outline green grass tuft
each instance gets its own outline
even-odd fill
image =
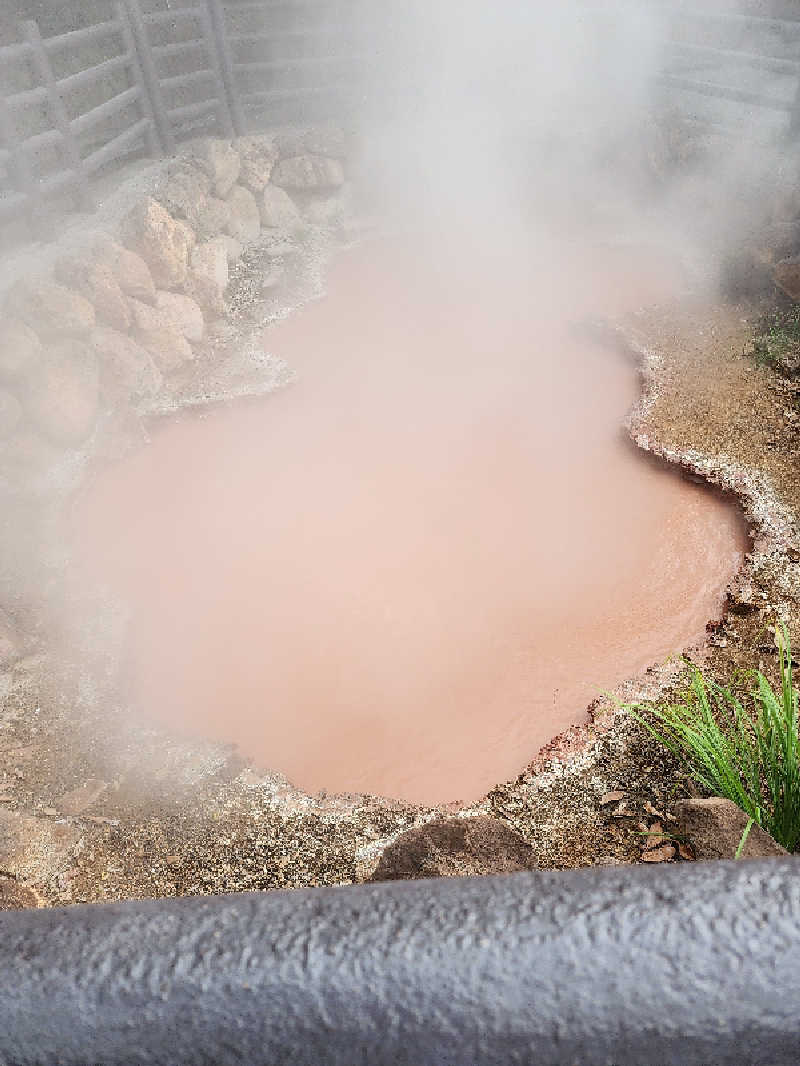
[[[792,684],[791,645],[784,629],[779,645],[781,685],[777,693],[760,671],[755,673],[756,686],[752,696],[752,710],[746,709],[730,688],[706,680],[699,670],[695,670],[690,690],[684,702],[661,708],[637,706],[627,708],[651,734],[682,761],[695,781],[709,793],[732,800],[758,825],[791,852],[800,849],[800,756],[798,736],[798,698]]]

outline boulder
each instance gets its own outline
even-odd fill
[[[9,383],[24,381],[31,374],[41,359],[42,347],[38,336],[33,329],[18,319],[8,318],[0,322],[0,382]]]
[[[53,281],[41,279],[33,281],[19,281],[9,291],[6,306],[13,314],[24,322],[42,338],[53,338],[59,340],[65,337],[82,337],[87,335],[95,325],[95,311],[91,303],[82,295]]]
[[[288,194],[281,188],[271,184],[266,186],[261,197],[260,208],[261,222],[264,227],[293,231],[303,226],[300,214],[296,206]]]
[[[66,286],[75,290],[91,302],[94,307],[97,319],[116,329],[125,330],[130,327],[131,317],[126,298],[109,264],[90,255],[64,257],[56,265],[55,271],[57,279]]]
[[[255,197],[251,191],[237,184],[231,191],[227,199],[231,214],[226,231],[245,246],[258,239],[261,229],[261,223],[259,207]]]
[[[132,300],[131,304],[136,330],[136,339],[151,355],[159,372],[168,373],[194,357],[191,346],[183,334],[175,329],[167,315],[161,309]]]
[[[377,881],[427,878],[445,876],[485,875],[535,869],[532,850],[506,823],[490,816],[480,816],[472,818],[457,818],[434,821],[403,833],[385,849],[371,880]]]
[[[344,184],[344,173],[341,161],[323,156],[307,154],[282,159],[275,165],[271,178],[273,184],[282,188],[297,190],[316,190],[336,188]]]
[[[341,198],[337,196],[329,197],[315,197],[306,204],[303,213],[304,219],[312,225],[330,227],[339,227],[344,224],[345,210]]]
[[[277,134],[274,140],[280,158],[295,157],[307,154],[317,155],[337,159],[343,159],[349,154],[348,137],[343,128],[330,123],[309,128],[285,130]]]
[[[188,267],[189,244],[185,230],[176,223],[161,205],[150,197],[135,206],[123,223],[123,232],[126,244],[146,261],[157,287],[171,289],[180,287],[186,279]]]
[[[123,293],[146,303],[153,303],[155,299],[155,286],[150,269],[142,257],[119,244],[110,240],[104,240],[95,247],[95,254],[108,264]]]
[[[231,220],[231,207],[226,201],[215,197],[209,197],[201,209],[192,221],[193,227],[199,242],[221,235],[228,227]]]
[[[672,835],[689,841],[698,860],[733,859],[748,821],[747,815],[730,800],[713,797],[708,799],[688,799],[675,803],[672,810],[678,820],[671,830]],[[788,855],[787,851],[773,840],[764,830],[754,824],[751,828],[740,858],[760,858]]]
[[[200,211],[212,188],[212,182],[209,176],[200,166],[189,163],[173,169],[157,191],[156,198],[173,217],[191,221]]]
[[[196,343],[202,340],[204,332],[204,320],[202,310],[195,300],[188,295],[162,291],[158,291],[156,301],[156,307],[162,315],[168,327],[175,330],[185,337],[188,341]]]
[[[92,332],[90,340],[96,354],[106,392],[113,399],[150,397],[158,393],[163,383],[162,377],[149,352],[129,336],[107,327],[98,327]]]
[[[35,427],[44,437],[57,444],[74,446],[79,444],[89,436],[95,424],[99,403],[99,377],[97,361],[94,351],[88,344],[75,340],[66,340],[48,347],[40,366],[28,385],[24,399],[26,411]]]
[[[0,387],[0,441],[10,438],[17,430],[22,420],[23,412],[20,402],[14,394]]]
[[[254,135],[240,138],[237,143],[241,164],[240,173],[238,179],[239,183],[255,194],[260,193],[269,181],[274,166],[278,158],[278,149],[274,138],[266,135]]]
[[[196,232],[187,221],[179,219],[174,222],[179,232],[184,236],[189,253],[195,246],[197,242]]]
[[[772,277],[775,284],[780,289],[795,302],[800,301],[800,255],[780,260],[773,268]]]
[[[6,668],[22,654],[23,643],[9,615],[0,608],[0,669]]]
[[[193,150],[193,156],[199,166],[211,180],[213,193],[222,199],[229,193],[239,176],[241,165],[239,153],[228,140],[213,138],[205,138],[196,144]]]

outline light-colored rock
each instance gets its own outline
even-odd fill
[[[163,383],[161,374],[155,365],[151,354],[131,337],[108,327],[97,327],[91,334],[91,343],[96,353],[105,390],[114,399],[150,397],[158,393]]]
[[[376,881],[414,879],[447,876],[462,876],[496,874],[535,869],[533,853],[529,845],[502,820],[483,815],[477,817],[444,819],[431,822],[403,833],[385,849],[371,880]]]
[[[238,180],[240,184],[247,188],[255,194],[260,193],[269,181],[274,166],[278,158],[278,150],[274,137],[266,135],[254,135],[239,138],[237,145],[241,161],[241,168]]]
[[[121,288],[110,265],[90,254],[77,256],[72,256],[62,259],[56,264],[55,273],[59,281],[66,286],[78,292],[92,303],[98,320],[116,329],[123,330],[130,328],[131,318],[126,297]]]
[[[259,207],[254,195],[250,190],[238,185],[231,190],[227,199],[232,214],[226,231],[245,246],[258,239],[261,229],[261,223]]]
[[[191,254],[190,261],[190,275],[185,291],[197,301],[201,307],[215,314],[223,314],[225,309],[224,295],[229,279],[228,252],[225,237],[220,237],[198,244]]]
[[[215,138],[205,138],[195,145],[193,154],[199,165],[211,180],[214,194],[224,199],[238,179],[241,167],[241,161],[238,152],[229,141]]]
[[[272,184],[288,189],[299,190],[318,190],[340,187],[344,182],[344,173],[342,165],[339,160],[317,155],[306,154],[280,160],[274,167],[271,178]]]
[[[227,201],[214,197],[209,197],[201,209],[192,221],[193,228],[199,242],[211,239],[222,234],[229,226],[231,219],[231,208]]]
[[[12,393],[0,387],[0,440],[5,440],[13,436],[21,423],[23,415],[22,407],[17,397]]]
[[[29,816],[0,807],[0,867],[19,880],[37,883],[46,882],[65,869],[70,853],[80,838],[79,829],[70,825]]]
[[[155,285],[150,269],[144,259],[138,254],[111,240],[104,240],[96,246],[95,253],[108,264],[124,294],[147,303],[153,303],[155,299]]]
[[[202,340],[204,332],[204,320],[202,310],[195,300],[184,294],[162,291],[158,291],[156,299],[156,306],[163,316],[168,327],[175,330],[185,337],[188,341],[196,343]]]
[[[157,191],[156,198],[174,218],[192,220],[198,214],[211,191],[212,185],[211,177],[199,166],[189,163],[173,168]]]
[[[180,287],[186,279],[188,268],[189,243],[184,229],[176,223],[161,205],[150,197],[135,206],[123,223],[123,234],[127,245],[146,261],[157,288],[172,289]]]
[[[190,253],[197,243],[197,239],[196,232],[188,222],[178,218],[175,222],[178,229],[184,236],[189,253]]]
[[[43,339],[53,338],[58,340],[68,337],[81,337],[87,335],[95,325],[95,311],[91,303],[82,295],[53,281],[41,279],[32,281],[19,281],[10,289],[6,302],[7,310],[30,326]]]
[[[33,329],[18,319],[7,318],[0,321],[0,382],[9,383],[24,381],[31,374],[41,359],[42,347],[38,336]]]
[[[23,642],[10,616],[0,607],[0,669],[8,666],[22,655]]]
[[[274,140],[280,158],[295,157],[307,154],[317,155],[343,160],[349,153],[348,135],[342,128],[332,123],[324,124],[303,129],[284,130],[275,135]]]
[[[136,339],[152,356],[156,366],[161,373],[169,373],[194,357],[191,346],[183,334],[174,328],[169,318],[161,309],[132,300],[131,305],[136,329],[135,334]]]
[[[24,396],[24,405],[31,422],[43,436],[55,443],[65,445],[78,445],[89,436],[95,424],[99,403],[99,376],[96,354],[88,344],[75,340],[67,340],[49,345],[37,371],[29,383]]]
[[[732,801],[718,797],[705,799],[690,799],[674,803],[673,811],[678,821],[669,830],[675,838],[689,841],[698,860],[733,859],[735,855],[748,821],[747,815]],[[784,856],[789,853],[778,844],[760,827],[752,825],[741,854],[742,859]]]
[[[229,235],[223,235],[229,265],[236,263],[241,257],[243,253],[243,247],[241,243],[233,237]]]
[[[267,228],[279,229],[293,231],[301,228],[303,224],[299,211],[289,195],[281,188],[271,184],[266,186],[260,199],[260,212],[262,225]]]

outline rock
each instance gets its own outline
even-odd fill
[[[110,240],[105,240],[96,246],[95,253],[108,264],[123,293],[146,303],[153,303],[155,299],[155,284],[149,267],[142,257],[119,244]]]
[[[293,231],[302,227],[302,221],[298,209],[287,193],[283,189],[271,184],[266,186],[261,198],[260,211],[262,225],[268,228],[283,229]]]
[[[224,235],[222,239],[225,241],[227,256],[229,265],[237,262],[243,253],[243,247],[241,243],[233,237],[229,235]]]
[[[278,148],[273,137],[265,135],[254,135],[240,138],[237,142],[241,163],[240,173],[238,179],[239,183],[255,194],[261,193],[269,181],[274,166],[278,158]]]
[[[280,158],[294,157],[309,154],[343,160],[349,153],[348,136],[342,128],[331,123],[322,125],[300,130],[294,129],[283,131],[277,134],[274,140]]]
[[[163,383],[162,377],[149,352],[129,336],[107,327],[98,327],[92,332],[90,340],[97,356],[101,374],[107,391],[112,399],[135,397],[150,397],[158,393]]]
[[[190,254],[197,242],[197,238],[195,230],[184,220],[179,219],[175,220],[175,224],[181,234],[182,233],[186,241],[187,247]]]
[[[600,798],[599,803],[600,806],[604,806],[617,803],[626,798],[627,793],[623,791],[611,791],[606,793]]]
[[[340,187],[344,182],[344,171],[340,161],[323,156],[308,154],[279,160],[274,168],[271,178],[272,184],[284,188],[298,190],[318,190]]]
[[[796,302],[800,301],[800,256],[782,259],[773,267],[772,277],[775,284],[788,296]]]
[[[494,874],[534,869],[533,852],[523,839],[500,820],[486,815],[472,818],[455,818],[431,822],[403,833],[385,849],[371,880],[378,881],[437,877]]]
[[[108,788],[107,782],[97,779],[88,779],[80,786],[64,794],[58,802],[58,806],[64,814],[71,816],[78,816],[94,804]]]
[[[226,231],[245,246],[257,240],[261,231],[260,211],[255,197],[252,192],[245,188],[237,185],[231,191],[227,200],[232,214]]]
[[[338,196],[321,198],[315,197],[306,204],[303,214],[304,219],[313,225],[330,227],[343,226],[345,218],[345,211],[343,203]]]
[[[158,291],[155,305],[165,319],[168,326],[183,335],[188,341],[197,343],[202,340],[204,332],[204,320],[202,311],[196,301],[187,295],[162,291]]]
[[[96,356],[90,345],[74,340],[66,340],[47,349],[41,365],[26,389],[24,405],[28,415],[39,432],[53,443],[73,446],[79,444],[88,437],[94,427],[99,405],[99,374]]]
[[[22,407],[17,397],[12,393],[0,387],[0,440],[5,440],[13,436],[22,421],[23,413]]]
[[[18,319],[5,319],[0,324],[0,382],[10,383],[23,381],[31,374],[40,361],[42,349],[38,335],[27,325]]]
[[[202,242],[220,235],[229,227],[231,220],[231,208],[227,201],[214,197],[209,197],[200,211],[193,220],[193,226],[198,240]]]
[[[33,889],[25,886],[13,878],[3,877],[0,880],[0,912],[4,911],[38,907],[40,903],[40,897]]]
[[[644,852],[641,857],[641,862],[652,863],[659,863],[668,862],[674,859],[676,855],[676,848],[669,844],[653,848]]]
[[[184,229],[176,223],[160,204],[151,198],[146,198],[131,211],[122,226],[126,242],[148,265],[156,286],[165,289],[178,288],[187,279],[189,244]]]
[[[214,313],[221,314],[225,311],[224,295],[229,279],[228,252],[225,238],[219,237],[199,244],[192,252],[190,259],[190,277],[185,291],[190,295],[204,308]]]
[[[190,221],[198,215],[211,191],[212,185],[211,177],[199,166],[187,163],[174,169],[167,177],[157,192],[156,198],[173,217]]]
[[[748,821],[748,816],[730,800],[714,797],[707,799],[692,799],[679,801],[672,807],[677,819],[672,835],[689,841],[698,860],[733,859]],[[740,858],[761,858],[788,855],[787,851],[773,840],[764,830],[755,824],[751,827]]]
[[[98,320],[116,329],[124,331],[130,327],[131,317],[126,297],[119,284],[110,265],[90,255],[84,256],[73,256],[62,259],[56,264],[55,273],[59,281],[69,288],[74,289],[93,304]]]
[[[52,338],[60,340],[66,337],[82,337],[88,334],[95,325],[95,312],[91,303],[82,295],[53,281],[41,279],[36,281],[19,281],[11,289],[7,297],[7,307],[42,338]]]
[[[136,339],[152,356],[156,366],[161,373],[168,373],[194,357],[191,346],[183,334],[172,326],[169,318],[160,309],[132,300],[131,305],[136,327]]]
[[[9,615],[0,608],[0,668],[6,668],[22,655],[23,643]]]
[[[214,194],[222,198],[226,197],[239,177],[241,162],[239,154],[230,141],[214,138],[205,138],[194,147],[193,154],[199,166],[210,178]]]

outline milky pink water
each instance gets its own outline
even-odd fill
[[[586,316],[630,310],[669,295],[681,284],[680,271],[651,252],[577,248],[560,255],[441,249],[387,242],[344,254],[333,269],[326,298],[265,331],[264,346],[297,369],[298,383],[276,395],[161,424],[151,445],[95,478],[76,509],[77,543],[89,575],[108,584],[131,609],[128,656],[136,713],[186,733],[234,743],[259,765],[280,770],[304,790],[371,792],[424,804],[474,798],[520,771],[553,735],[584,718],[586,705],[599,693],[702,637],[746,548],[741,518],[732,505],[638,453],[623,433],[623,420],[638,394],[632,363],[574,327]]]

